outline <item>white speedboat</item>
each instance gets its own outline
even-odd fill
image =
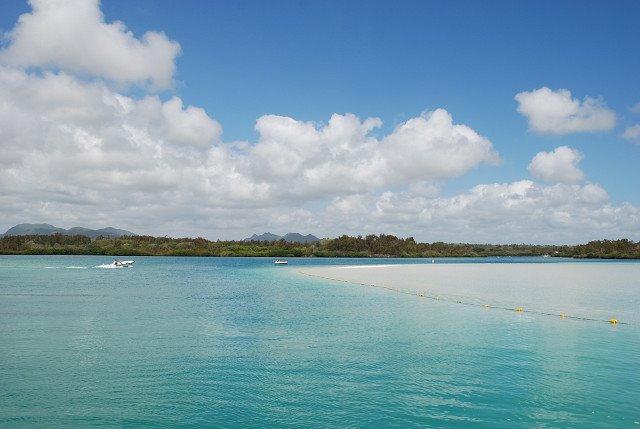
[[[288,262],[283,260],[277,260],[273,263],[276,265],[288,265]]]
[[[118,260],[114,261],[112,265],[116,267],[117,268],[128,268],[133,266],[134,262],[133,260],[129,260],[117,261]]]

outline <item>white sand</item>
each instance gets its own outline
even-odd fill
[[[416,294],[423,293],[427,296],[440,296],[450,301],[461,301],[481,305],[486,304],[497,307],[512,308],[522,307],[540,312],[563,313],[603,318],[623,313],[626,318],[637,319],[637,315],[633,316],[633,305],[640,305],[637,289],[628,285],[636,285],[640,276],[640,264],[590,263],[568,263],[464,263],[355,266],[337,266],[305,268],[299,270],[304,274],[321,278],[346,282],[356,285],[374,285]]]
[[[368,284],[393,288],[401,288],[417,292],[422,291],[444,294],[485,296],[490,288],[493,293],[503,294],[507,288],[511,294],[516,287],[522,283],[521,273],[525,267],[530,271],[532,267],[541,268],[541,264],[412,264],[406,265],[341,266],[306,268],[301,270],[304,274],[334,280],[351,282],[357,284]]]

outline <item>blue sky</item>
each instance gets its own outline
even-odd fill
[[[27,2],[6,0],[0,13],[0,29],[5,33],[0,65],[33,81],[30,88],[54,86],[62,93],[80,90],[82,103],[96,107],[90,96],[100,90],[131,107],[80,120],[59,106],[58,114],[42,115],[42,106],[6,99],[5,120],[32,115],[28,128],[42,132],[22,135],[5,130],[6,163],[0,185],[5,193],[0,230],[21,222],[51,222],[60,226],[121,227],[145,234],[239,239],[254,232],[301,232],[319,235],[392,233],[425,241],[576,242],[604,238],[640,238],[640,168],[640,80],[640,30],[638,1],[542,1],[538,2],[414,1],[389,2],[291,1],[103,1],[82,13],[60,13],[57,23],[65,23],[64,38],[45,14],[57,15],[55,1],[37,0],[38,15]],[[138,56],[127,56],[121,37],[128,30],[130,40],[142,41],[146,32],[156,32],[164,41],[148,51],[150,61],[137,63]],[[44,155],[52,148],[79,147],[89,158],[75,157],[62,172],[50,167]],[[333,115],[355,115],[359,120],[342,134],[330,123]],[[127,172],[111,157],[115,142],[128,150]],[[112,63],[94,67],[83,61],[104,49]],[[436,125],[432,113],[445,111],[451,124]],[[4,93],[16,95],[15,79],[4,78]],[[156,118],[142,101],[153,98],[157,100]],[[28,26],[17,23],[21,14],[37,15]],[[135,198],[121,196],[122,185],[134,191]],[[101,31],[118,21],[122,23],[118,31]],[[420,132],[409,133],[407,124],[419,123]],[[101,167],[83,171],[88,159]],[[375,126],[364,127],[367,118],[378,118]],[[115,64],[122,65],[122,74],[114,75]],[[97,142],[87,150],[87,139]],[[52,40],[44,51],[43,40]]]

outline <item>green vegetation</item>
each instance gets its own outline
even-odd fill
[[[384,234],[353,237],[344,235],[334,239],[325,239],[315,243],[300,243],[281,240],[271,242],[265,241],[210,241],[203,238],[176,238],[141,236],[126,236],[117,238],[100,236],[93,240],[83,235],[63,235],[58,233],[50,235],[31,235],[5,236],[0,239],[0,254],[66,254],[87,255],[209,256],[314,257],[393,257],[416,258],[509,256],[537,256],[544,255],[583,258],[593,258],[640,259],[640,244],[625,239],[594,241],[582,245],[568,246],[512,244],[506,245],[478,244],[417,243],[412,237],[404,239]]]
[[[635,242],[624,239],[614,241],[610,240],[593,241],[586,244],[574,246],[572,256],[578,258],[594,258],[635,259],[640,259],[640,242]]]

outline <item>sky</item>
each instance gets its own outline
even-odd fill
[[[42,0],[2,0],[0,20],[0,233],[19,223],[49,223],[59,227],[120,228],[146,235],[235,240],[268,231],[277,234],[296,232],[330,238],[342,235],[392,234],[425,242],[572,244],[602,239],[640,239],[640,2],[633,1],[394,1],[276,0],[272,1]]]

